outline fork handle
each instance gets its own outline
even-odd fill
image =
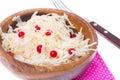
[[[90,22],[90,23],[95,30],[108,40],[112,43],[117,47],[120,49],[120,39],[111,33],[107,30],[102,27],[95,22],[94,21]]]

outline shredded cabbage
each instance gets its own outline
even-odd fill
[[[50,65],[57,66],[55,65],[65,64],[78,59],[85,54],[89,50],[93,50],[95,49],[90,49],[89,47],[97,43],[88,44],[89,40],[90,39],[84,39],[84,35],[82,33],[82,27],[81,30],[78,32],[76,33],[72,30],[75,28],[73,24],[70,21],[67,15],[66,14],[62,15],[62,16],[55,13],[51,13],[43,15],[35,15],[38,13],[36,11],[28,21],[24,21],[24,23],[19,16],[13,18],[13,21],[17,21],[17,25],[15,26],[19,26],[17,28],[13,29],[12,26],[9,26],[9,29],[7,33],[0,32],[3,40],[2,42],[2,46],[7,52],[11,52],[14,53],[14,58],[17,60],[30,64],[41,66],[46,66]],[[53,57],[50,56],[50,51],[52,50],[56,50],[57,52],[57,56],[53,58]],[[36,49],[37,44],[38,45],[41,44],[42,46],[41,53],[38,53]],[[22,36],[22,38],[19,36],[18,35],[20,31],[23,31],[25,33],[23,38]],[[49,36],[45,35],[45,32],[50,30],[51,32],[51,34]],[[71,50],[72,54],[69,54],[68,50],[71,48],[72,48],[76,49],[72,51]],[[35,26],[37,25],[41,28],[38,30],[36,30]],[[75,37],[71,38],[70,36],[71,34],[75,34]],[[66,24],[66,21],[68,23],[70,24]]]

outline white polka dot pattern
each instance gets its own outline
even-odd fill
[[[88,67],[79,75],[74,79],[72,80],[115,80],[114,76],[112,74],[109,70],[108,68],[101,57],[98,52],[97,52],[94,58]]]

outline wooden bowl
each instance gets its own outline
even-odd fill
[[[1,45],[0,46],[0,60],[4,65],[6,67],[11,71],[17,76],[24,79],[31,80],[69,80],[75,77],[83,70],[85,70],[82,68],[85,68],[89,63],[92,59],[95,52],[96,51],[88,51],[87,54],[82,57],[77,61],[72,62],[65,64],[63,64],[59,66],[37,66],[24,63],[16,60],[5,52]],[[85,37],[86,38],[90,38],[90,39],[89,43],[98,42],[96,34],[90,24],[89,24],[84,20],[80,17],[72,13],[60,10],[47,8],[38,8],[36,9],[32,9],[26,10],[19,12],[18,12],[8,17],[2,22],[1,22],[0,26],[2,27],[3,32],[7,32],[8,28],[8,25],[12,25],[15,29],[16,22],[14,22],[12,21],[13,17],[17,16],[21,16],[21,17],[23,21],[27,21],[35,11],[37,11],[39,12],[38,16],[39,15],[50,13],[56,13],[60,15],[64,14],[63,13],[67,14],[70,20],[75,26],[77,31],[79,31],[82,25],[83,29],[83,31],[82,31]],[[93,45],[95,46],[89,47],[95,49],[97,48],[97,44]],[[0,39],[0,43],[2,40],[3,39]]]

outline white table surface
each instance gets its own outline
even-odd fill
[[[95,21],[108,30],[118,37],[120,38],[120,9],[119,0],[78,0],[63,0],[63,2],[77,14],[80,16],[85,17],[91,20],[93,20]],[[16,12],[27,9],[34,8],[55,8],[51,1],[52,0],[1,0],[0,3],[0,22],[10,15]],[[98,48],[98,50],[101,56],[105,62],[107,66],[112,73],[116,79],[116,80],[120,80],[120,49],[117,48],[109,42],[104,38],[98,34],[99,43]],[[0,80],[22,80],[16,77],[10,72],[0,63]]]

